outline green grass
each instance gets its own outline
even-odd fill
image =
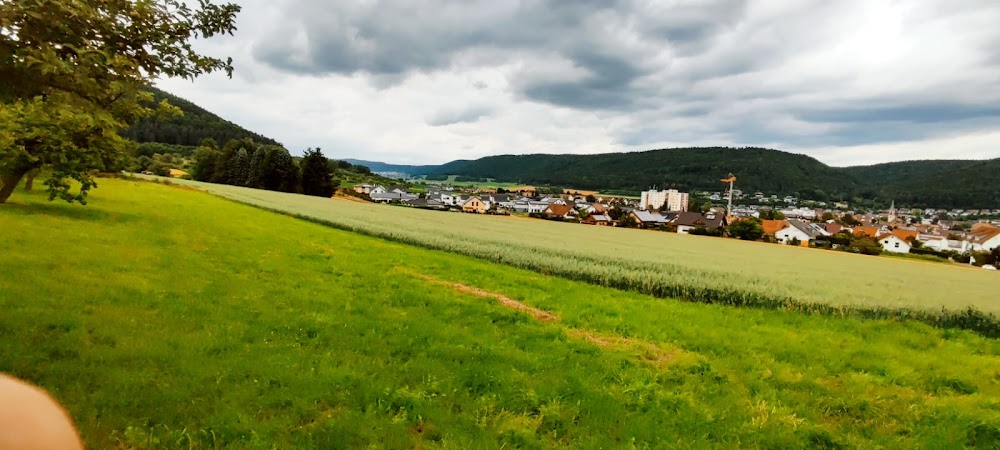
[[[462,254],[591,283],[654,295],[702,302],[796,310],[812,313],[883,318],[907,316],[940,326],[973,329],[988,336],[1000,337],[1000,300],[996,294],[1000,288],[1000,275],[958,265],[945,265],[734,240],[680,235],[653,231],[584,226],[556,222],[438,212],[293,195],[237,187],[184,181],[186,185],[255,206],[308,218],[341,228],[398,241]]]
[[[965,331],[936,329],[920,323],[832,317],[679,302],[552,277],[450,253],[427,250],[342,231],[178,188],[148,183],[104,179],[86,207],[46,202],[42,193],[16,195],[0,209],[0,312],[0,369],[44,386],[65,403],[91,448],[339,448],[372,447],[485,448],[738,447],[759,448],[992,448],[1000,432],[1000,343]],[[460,283],[522,301],[559,317],[546,323],[485,298],[443,284]]]

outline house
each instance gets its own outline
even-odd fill
[[[394,193],[403,194],[407,194],[408,192],[407,188],[404,186],[393,185],[385,188],[387,192]]]
[[[609,210],[608,206],[601,203],[593,203],[585,207],[583,211],[589,214],[606,214]]]
[[[726,226],[728,222],[725,215],[712,213],[704,214],[697,212],[680,212],[670,223],[676,227],[678,234],[689,234],[690,231],[696,228],[703,228],[716,230]]]
[[[418,208],[433,209],[438,209],[440,210],[447,209],[447,205],[443,204],[440,200],[429,198],[418,198],[409,200],[402,202],[407,205]]]
[[[360,184],[352,187],[356,193],[363,194],[370,194],[374,189],[378,188],[382,188],[384,193],[384,189],[381,186],[369,184]]]
[[[672,217],[665,216],[657,212],[646,211],[644,210],[635,209],[627,213],[643,227],[646,228],[669,224]]]
[[[487,194],[482,194],[484,195],[479,195],[478,197],[484,204],[485,209],[488,210],[492,209],[493,206],[495,202],[493,200],[492,196],[491,196]]]
[[[417,195],[403,193],[389,192],[377,192],[373,191],[368,195],[373,201],[383,203],[397,202],[410,201],[418,198]]]
[[[552,203],[542,213],[549,217],[567,219],[574,219],[580,215],[573,206],[563,204],[563,205]]]
[[[893,233],[884,233],[878,236],[877,241],[882,247],[884,251],[895,253],[909,253],[911,248],[910,244]]]
[[[480,198],[472,196],[464,200],[461,204],[462,210],[469,213],[477,213],[481,214],[486,212],[487,209],[485,204]]]
[[[991,251],[996,248],[1000,247],[1000,228],[998,228],[986,223],[978,223],[973,226],[966,239],[970,244],[972,250],[977,251]]]
[[[513,201],[513,211],[520,213],[526,213],[530,214],[535,213],[542,213],[549,205],[549,204],[542,202],[531,200],[522,200]]]
[[[826,231],[832,235],[840,233],[844,228],[841,224],[835,223],[827,223],[823,225],[823,226]]]
[[[945,251],[949,250],[949,242],[947,238],[942,236],[928,235],[919,235],[919,241],[923,243],[923,247],[929,249],[940,251]]]
[[[775,236],[778,242],[788,245],[796,241],[802,246],[808,246],[810,242],[824,235],[818,228],[814,227],[809,224],[797,219],[787,219],[788,226],[777,232]]]
[[[383,194],[388,192],[385,187],[378,185],[377,185],[373,187],[367,192],[369,195],[374,194]]]
[[[514,196],[511,194],[497,194],[493,196],[494,202],[501,208],[508,210],[513,210],[515,202]]]
[[[899,239],[904,242],[910,243],[913,241],[918,239],[919,234],[917,230],[911,230],[899,228],[891,230],[891,233]]]
[[[777,232],[781,231],[789,226],[789,224],[786,220],[780,219],[778,220],[762,220],[761,223],[764,234],[768,236],[775,236]]]
[[[580,223],[585,224],[603,226],[611,225],[613,223],[609,215],[603,214],[591,214],[581,219]]]
[[[881,230],[880,227],[870,226],[857,226],[853,228],[853,235],[860,237],[869,237],[874,239],[879,235]]]

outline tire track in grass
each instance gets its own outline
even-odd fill
[[[569,338],[584,341],[606,350],[612,350],[630,354],[647,363],[659,369],[665,368],[678,360],[682,356],[695,356],[678,347],[632,338],[563,326],[562,329]],[[499,293],[488,291],[460,283],[444,280],[428,275],[397,267],[395,271],[402,273],[429,283],[450,288],[456,291],[469,294],[474,296],[496,300],[499,304],[510,309],[527,313],[539,321],[551,323],[559,322],[559,317],[550,312],[530,306]]]
[[[494,299],[503,306],[512,309],[528,313],[538,320],[544,322],[550,322],[559,321],[558,317],[551,313],[540,309],[529,306],[521,302],[508,297],[501,294],[480,289],[459,283],[439,279],[431,276],[397,268],[396,270],[422,280],[435,284],[448,287],[460,292],[471,294],[475,296]]]

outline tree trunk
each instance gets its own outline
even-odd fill
[[[0,204],[4,204],[13,192],[21,179],[29,170],[17,168],[10,171],[0,173]]]
[[[24,190],[28,191],[32,191],[33,187],[33,183],[35,179],[39,173],[39,169],[33,169],[26,174],[26,178],[24,188]]]

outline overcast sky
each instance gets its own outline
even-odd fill
[[[835,166],[915,159],[1000,158],[1000,0],[806,0],[516,1],[238,0],[243,7],[235,36],[199,42],[198,47],[212,56],[233,56],[236,72],[231,80],[222,75],[205,76],[196,81],[164,80],[158,85],[245,127],[280,141],[295,154],[318,145],[329,156],[414,164],[433,164],[497,154],[550,153],[596,153],[687,146],[761,146],[805,154]]]

